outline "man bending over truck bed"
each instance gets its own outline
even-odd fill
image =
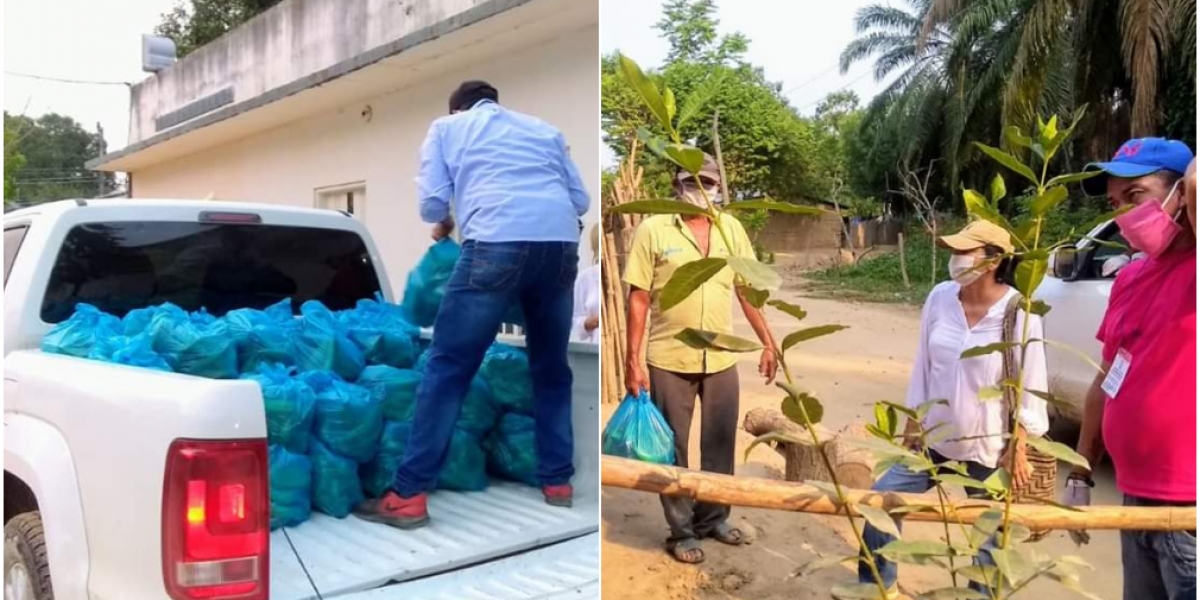
[[[568,362],[568,341],[572,325],[574,284],[578,260],[578,218],[588,211],[589,199],[559,131],[540,120],[501,107],[496,89],[482,80],[464,82],[449,98],[450,115],[433,121],[423,145],[418,183],[422,219],[434,225],[434,240],[448,236],[454,228],[449,203],[460,220],[465,243],[435,321],[430,356],[418,393],[411,437],[391,488],[380,499],[366,501],[357,512],[362,518],[402,528],[416,528],[428,523],[427,492],[432,489],[447,455],[455,423],[472,380],[509,309],[517,301],[523,309],[534,395],[539,478],[548,504],[570,506],[573,446],[570,412],[572,375]]]

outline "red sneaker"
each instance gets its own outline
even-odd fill
[[[427,509],[427,494],[423,493],[407,499],[389,489],[382,498],[368,500],[360,504],[355,510],[356,516],[368,521],[384,524],[402,529],[414,529],[426,525],[429,521]]]
[[[542,489],[545,502],[551,506],[572,507],[573,489],[570,484],[563,484],[561,485],[544,485]]]

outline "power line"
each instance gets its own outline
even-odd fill
[[[818,104],[826,98],[830,94],[846,90],[853,85],[867,76],[873,74],[874,68],[870,68],[865,72],[861,74],[857,77],[844,85],[828,93],[823,97],[816,100],[798,109],[802,111]]]
[[[818,80],[839,67],[839,64],[836,64],[813,77],[782,92],[782,95],[786,95],[792,92]]]
[[[132,87],[132,83],[120,81],[110,81],[80,80],[43,76],[14,72],[5,70],[3,74],[12,76],[63,83],[93,85],[123,85],[128,87]]]

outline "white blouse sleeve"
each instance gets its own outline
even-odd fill
[[[574,302],[571,334],[570,339],[574,341],[588,341],[589,335],[584,326],[587,319],[587,300],[589,284],[588,279],[589,269],[580,269],[574,287]]]
[[[1046,401],[1028,391],[1048,392],[1048,380],[1046,358],[1044,344],[1039,341],[1028,345],[1024,355],[1023,382],[1026,392],[1022,399],[1019,419],[1030,436],[1043,436],[1049,430],[1049,421]],[[1035,315],[1029,322],[1029,330],[1028,335],[1030,340],[1040,340],[1044,338],[1043,320]],[[1018,319],[1018,327],[1023,327],[1022,319]],[[1022,311],[1019,315],[1023,317],[1027,314]],[[1021,329],[1017,329],[1020,336]]]
[[[907,407],[914,409],[930,400],[928,381],[929,361],[928,346],[932,317],[936,310],[938,293],[936,287],[927,298],[922,311],[918,348],[914,361],[905,403]]]

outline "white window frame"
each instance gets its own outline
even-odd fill
[[[322,187],[314,189],[314,207],[322,209],[344,210],[339,207],[331,207],[332,202],[339,196],[344,195],[351,195],[346,212],[350,213],[352,217],[365,222],[366,212],[367,185],[365,181],[353,182]],[[361,192],[361,199],[356,203],[355,192]]]

